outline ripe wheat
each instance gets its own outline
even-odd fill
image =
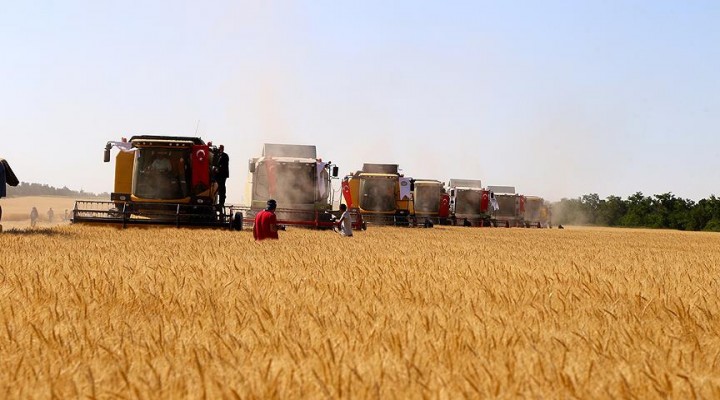
[[[0,233],[0,397],[261,398],[331,397],[336,398],[580,397],[589,398],[720,397],[720,235],[663,231],[595,229],[568,230],[436,228],[432,229],[376,228],[347,239],[329,232],[291,229],[277,242],[254,243],[249,232],[153,228],[149,229],[72,226],[23,234]]]

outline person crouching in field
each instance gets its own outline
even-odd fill
[[[342,213],[338,221],[338,231],[342,236],[351,237],[353,236],[352,227],[352,221],[350,213],[347,209],[347,205],[341,203],[340,210]]]
[[[267,203],[265,210],[260,211],[255,217],[253,229],[253,235],[256,241],[260,241],[266,239],[279,239],[278,230],[285,230],[285,227],[277,224],[277,218],[275,214],[275,210],[277,206],[277,202],[271,198]]]
[[[6,160],[0,158],[0,198],[6,197],[7,193],[6,191],[7,189],[5,185],[16,186],[20,183]],[[2,221],[2,207],[0,204],[0,222]],[[2,232],[2,225],[0,224],[0,232]]]

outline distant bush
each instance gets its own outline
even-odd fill
[[[553,204],[552,209],[553,224],[585,224],[603,226],[640,227],[700,231],[720,231],[720,199],[712,195],[707,199],[702,199],[696,203],[692,200],[680,198],[671,193],[658,194],[651,196],[644,196],[640,191],[623,200],[617,196],[610,196],[603,200],[596,194],[590,194],[572,199],[564,199]]]
[[[45,184],[21,182],[17,187],[8,186],[7,191],[8,197],[41,196],[83,197],[84,198],[92,197],[103,198],[109,198],[109,193],[104,193],[96,194],[82,190],[78,191],[72,190],[65,186],[62,188],[58,188]]]

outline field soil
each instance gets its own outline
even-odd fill
[[[249,231],[156,228],[127,228],[73,225],[31,230],[5,230],[0,237],[0,398],[415,398],[720,398],[720,234],[669,231],[572,228],[561,230],[442,227],[430,229],[374,228],[348,239],[333,233],[289,228],[278,241],[254,242]]]

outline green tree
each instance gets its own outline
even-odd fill
[[[620,221],[627,212],[628,208],[627,204],[621,197],[612,195],[600,202],[596,223],[599,225],[608,226],[616,226],[620,225]]]

